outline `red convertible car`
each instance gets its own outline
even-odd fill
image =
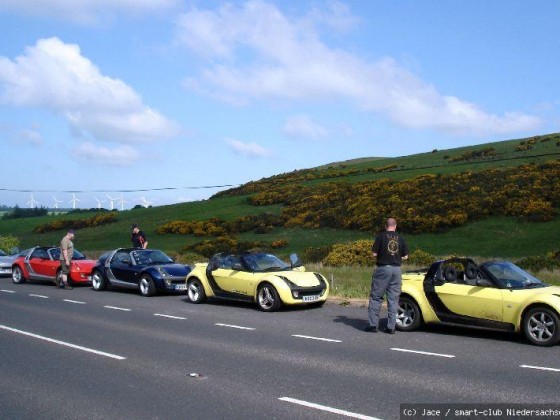
[[[12,265],[12,282],[20,284],[28,280],[41,280],[53,282],[61,282],[60,263],[60,248],[56,247],[46,247],[38,246],[21,252]],[[69,283],[80,284],[91,282],[91,271],[96,262],[95,260],[90,260],[78,251],[74,250],[69,277]]]

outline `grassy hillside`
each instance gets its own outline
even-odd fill
[[[76,237],[76,248],[85,251],[99,251],[130,245],[130,225],[135,222],[146,232],[151,247],[161,248],[169,252],[182,252],[184,246],[214,237],[196,237],[192,235],[156,234],[156,229],[166,223],[177,220],[190,221],[207,220],[214,217],[231,221],[243,216],[264,213],[280,216],[286,205],[280,203],[269,205],[251,205],[248,198],[258,191],[270,192],[285,184],[306,185],[318,185],[330,182],[355,184],[359,182],[389,179],[396,181],[411,180],[420,175],[444,175],[504,168],[514,168],[531,163],[540,163],[560,159],[560,134],[549,135],[425,153],[395,158],[366,158],[326,165],[319,168],[292,172],[261,180],[218,194],[211,199],[197,202],[118,212],[115,223],[78,230]],[[559,248],[560,216],[551,217],[547,222],[528,222],[517,217],[489,216],[440,233],[407,234],[412,250],[419,248],[436,255],[467,255],[518,258],[530,255],[540,255]],[[270,242],[282,239],[287,241],[287,247],[280,249],[279,253],[297,252],[302,253],[306,248],[371,238],[374,232],[347,229],[293,227],[274,227],[262,234],[247,231],[236,236],[239,241],[263,241]],[[32,233],[36,227],[60,219],[81,219],[92,217],[95,213],[87,214],[81,213],[12,220],[0,220],[0,235],[15,235],[20,239],[22,248],[40,244],[58,244],[64,232],[60,231],[41,234]],[[431,190],[422,191],[427,201],[433,199]]]

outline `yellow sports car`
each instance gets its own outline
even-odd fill
[[[320,306],[326,301],[329,291],[328,282],[320,273],[306,272],[298,256],[293,253],[290,257],[291,264],[287,264],[273,254],[265,253],[254,253],[232,254],[221,253],[213,256],[208,263],[200,263],[196,265],[186,278],[188,299],[193,303],[202,303],[208,298],[216,298],[252,302],[256,302],[261,311],[270,312],[277,310],[283,305],[309,305]]]
[[[506,261],[491,261],[476,265],[470,258],[455,258],[436,262],[425,271],[404,273],[396,323],[397,330],[410,331],[419,328],[422,322],[455,325],[515,332],[523,332],[531,343],[540,346],[551,346],[560,340],[560,287],[547,285],[514,264]]]

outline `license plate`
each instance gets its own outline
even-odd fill
[[[175,285],[175,290],[187,290],[187,285],[185,284],[177,284],[179,285]]]
[[[318,295],[312,295],[310,296],[303,296],[303,302],[312,302],[318,300],[320,296]]]

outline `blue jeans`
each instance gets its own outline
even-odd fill
[[[387,297],[388,316],[387,329],[395,330],[397,312],[402,280],[401,266],[382,266],[377,268],[373,274],[368,310],[369,325],[378,327],[379,323],[379,314],[385,293]]]

